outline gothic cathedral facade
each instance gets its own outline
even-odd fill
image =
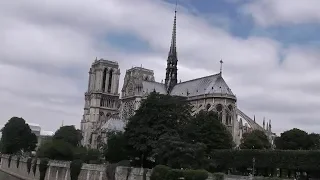
[[[127,121],[139,107],[142,100],[146,98],[148,94],[154,91],[163,94],[167,94],[187,97],[193,108],[192,116],[202,110],[215,111],[220,115],[220,121],[225,125],[232,135],[236,145],[239,145],[243,133],[256,129],[263,130],[272,142],[275,135],[271,130],[271,120],[265,128],[265,119],[262,127],[244,113],[237,107],[237,99],[223,78],[221,68],[219,73],[183,82],[177,82],[178,74],[178,62],[176,40],[176,12],[175,12],[172,35],[171,44],[168,55],[164,82],[156,82],[153,70],[140,67],[136,67],[126,70],[120,99],[119,88],[120,69],[117,62],[101,59],[97,59],[93,62],[89,72],[89,78],[88,89],[85,95],[84,115],[81,121],[81,129],[83,137],[82,145],[92,148],[101,148],[106,142],[108,132],[113,131],[123,131]]]

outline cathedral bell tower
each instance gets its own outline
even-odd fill
[[[169,94],[170,92],[177,83],[177,70],[178,72],[177,65],[178,61],[176,47],[176,18],[177,10],[175,9],[174,21],[173,26],[172,36],[170,49],[168,54],[167,63],[166,73],[165,84],[167,93]]]
[[[89,78],[88,89],[85,95],[85,102],[84,113],[83,118],[81,122],[81,129],[83,137],[82,145],[87,146],[94,144],[93,130],[98,128],[106,122],[112,114],[117,113],[120,105],[119,95],[118,91],[119,83],[120,71],[119,66],[117,62],[110,61],[102,59],[98,60],[96,59],[92,64],[89,73]]]

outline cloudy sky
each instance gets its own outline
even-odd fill
[[[73,124],[79,127],[84,105],[84,96],[87,86],[89,68],[95,57],[118,61],[121,67],[122,77],[127,68],[142,65],[155,71],[156,80],[160,81],[164,78],[166,59],[170,43],[174,8],[174,0],[52,0],[0,0],[0,123],[4,124],[11,116],[23,117],[29,122],[40,124],[44,130],[54,131],[62,124]],[[224,59],[223,75],[238,99],[238,107],[250,116],[256,115],[257,122],[261,122],[264,116],[272,121],[273,130],[277,133],[295,127],[311,132],[320,132],[320,0],[179,0],[177,23],[179,67],[179,78],[183,81],[219,72],[219,59]]]

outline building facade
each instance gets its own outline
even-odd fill
[[[85,101],[84,114],[81,123],[81,128],[83,135],[82,145],[93,148],[101,148],[105,142],[109,131],[123,131],[127,121],[139,107],[142,100],[146,98],[151,92],[155,91],[162,94],[167,94],[187,97],[193,108],[192,116],[202,110],[215,111],[220,115],[220,121],[225,125],[232,135],[236,145],[239,145],[243,134],[252,130],[257,129],[264,131],[272,143],[274,134],[271,130],[271,120],[266,127],[261,126],[240,110],[237,108],[237,99],[223,78],[221,67],[219,73],[183,82],[178,82],[178,61],[176,41],[176,11],[175,13],[172,34],[172,38],[167,60],[167,67],[165,73],[165,82],[156,82],[153,70],[140,67],[136,67],[126,70],[122,89],[121,90],[121,99],[118,91],[119,85],[120,69],[117,62],[102,59],[94,61],[89,72],[89,78],[88,89],[85,95]]]

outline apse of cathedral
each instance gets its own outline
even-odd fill
[[[202,110],[214,111],[219,114],[220,120],[227,128],[230,132],[236,145],[239,145],[243,134],[251,131],[257,129],[265,132],[272,144],[275,135],[271,130],[271,120],[265,124],[265,118],[262,126],[256,123],[255,118],[253,120],[237,107],[237,99],[223,78],[222,73],[222,61],[220,61],[221,65],[219,73],[178,83],[177,78],[178,62],[176,40],[176,25],[177,19],[175,10],[171,43],[168,55],[164,82],[156,82],[153,70],[140,67],[134,67],[126,71],[120,98],[119,89],[120,68],[117,62],[101,59],[95,59],[90,69],[89,74],[88,90],[85,94],[85,103],[83,119],[81,121],[81,129],[83,136],[82,145],[92,148],[101,148],[106,142],[108,132],[115,131],[124,131],[127,121],[139,107],[142,100],[146,98],[150,92],[156,91],[161,94],[167,94],[186,97],[193,107],[193,116]]]

